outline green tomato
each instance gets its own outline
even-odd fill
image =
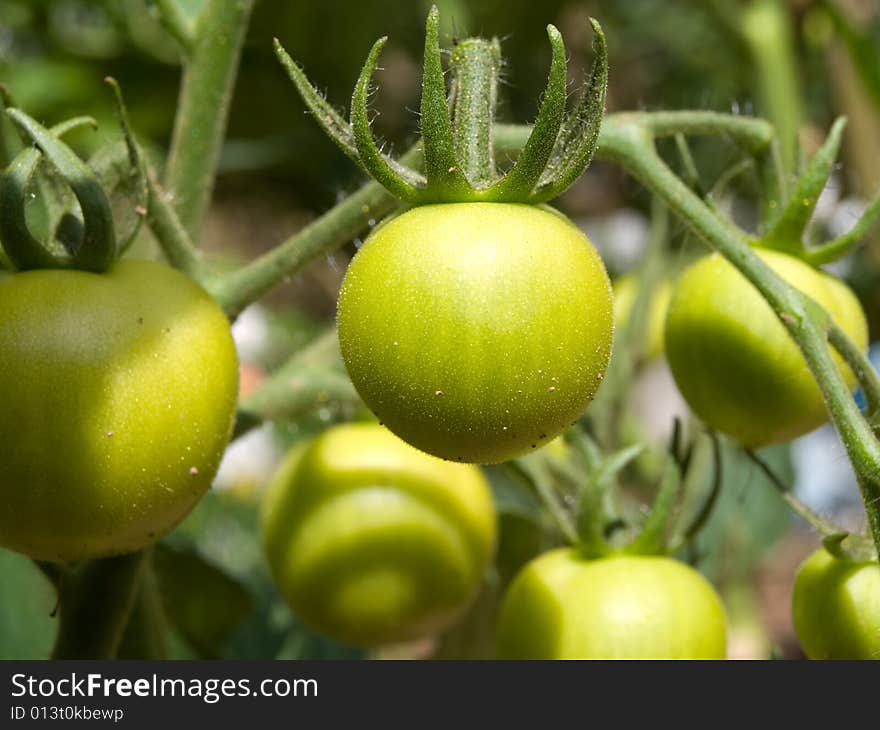
[[[530,563],[517,576],[503,599],[498,624],[498,656],[504,659],[721,659],[726,655],[726,623],[724,609],[714,589],[697,571],[678,561],[665,557],[620,555],[591,560],[583,559],[572,547],[547,552]]]
[[[672,295],[672,288],[669,281],[664,280],[657,283],[650,298],[646,326],[646,335],[647,341],[644,348],[644,355],[651,359],[662,356],[664,348],[664,327],[668,305]],[[614,298],[614,319],[616,327],[620,327],[628,322],[637,296],[640,283],[639,277],[634,274],[627,274],[616,279],[612,282]]]
[[[795,630],[807,656],[812,659],[850,659],[857,660],[880,659],[880,567],[876,561],[850,561],[836,558],[823,548],[813,553],[799,568],[794,585],[792,600],[792,614]]]
[[[377,227],[352,261],[342,286],[338,307],[339,338],[345,363],[357,391],[381,421],[402,438],[422,450],[449,460],[485,463],[504,461],[548,442],[579,417],[600,385],[610,356],[613,327],[610,283],[600,257],[583,233],[562,215],[546,208],[518,204],[466,203],[420,206]]]
[[[308,445],[293,448],[270,486],[264,506],[262,532],[271,573],[295,614],[315,630],[345,643],[368,646],[400,642],[441,632],[461,615],[476,595],[496,543],[496,518],[489,485],[477,467],[443,461],[414,449],[380,425],[360,423],[332,427]]]
[[[828,419],[823,399],[800,351],[768,303],[736,269],[717,253],[698,260],[683,273],[674,291],[666,321],[666,355],[676,383],[693,411],[707,424],[727,434],[745,446],[755,448],[790,440],[813,430]],[[868,334],[864,312],[850,289],[842,282],[793,257],[773,251],[757,249],[756,254],[782,278],[818,302],[861,349],[867,349]],[[855,378],[835,352],[834,357],[850,388],[855,386]]]
[[[162,264],[143,261],[121,261],[105,274],[56,270],[39,270],[0,277],[0,505],[0,545],[40,560],[72,561],[136,551],[171,530],[193,507],[211,483],[231,432],[237,395],[237,358],[227,319],[207,293],[181,273]]]

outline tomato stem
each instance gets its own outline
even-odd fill
[[[206,0],[194,26],[194,33],[184,64],[184,70],[171,144],[165,175],[165,182],[183,227],[194,240],[198,240],[202,222],[211,198],[242,46],[254,0]],[[167,12],[170,2],[165,4],[164,18],[172,18]]]
[[[559,499],[551,479],[539,459],[530,456],[513,460],[505,463],[512,473],[527,483],[533,488],[555,523],[561,535],[568,543],[573,544],[578,543],[578,532],[571,517]]]
[[[346,244],[370,226],[370,221],[377,222],[400,206],[400,202],[378,183],[372,180],[343,201],[273,249],[238,270],[208,282],[208,288],[230,317],[235,317],[249,304],[259,299],[283,281],[288,279],[316,259]],[[421,151],[414,147],[401,157],[401,162],[415,163],[421,159]]]
[[[138,590],[147,550],[122,556],[89,561],[64,574],[59,591],[60,626],[55,646],[52,652],[52,659],[111,659],[115,656],[127,624]]]
[[[489,41],[477,38],[467,38],[453,48],[450,70],[453,79],[451,89],[452,132],[454,148],[453,164],[457,165],[471,186],[478,189],[489,187],[497,178],[492,136],[497,99],[497,88],[502,60],[499,41],[495,39]]]

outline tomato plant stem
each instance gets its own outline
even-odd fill
[[[745,454],[761,471],[768,479],[791,509],[818,532],[823,537],[827,537],[845,532],[841,528],[825,519],[793,495],[791,490],[773,470],[770,466],[751,449],[745,449]]]
[[[163,252],[170,263],[201,283],[204,282],[206,274],[204,264],[199,252],[182,223],[167,193],[160,185],[153,170],[148,167],[147,172],[148,202],[147,220]]]
[[[87,562],[65,574],[59,588],[60,623],[58,635],[52,653],[52,659],[114,659],[134,604],[147,552],[141,551],[126,555]]]
[[[453,75],[452,104],[453,123],[452,127],[455,156],[464,174],[472,185],[479,188],[485,187],[495,181],[496,173],[492,141],[492,134],[497,96],[497,88],[501,64],[500,48],[497,40],[467,39],[454,48],[450,69]]]
[[[754,60],[754,68],[759,70],[756,80],[760,106],[773,123],[778,135],[782,156],[786,169],[792,170],[796,167],[799,128],[803,117],[801,95],[799,87],[795,46],[791,31],[794,23],[788,3],[781,0],[755,0],[743,5],[736,24]]]
[[[211,197],[241,50],[254,0],[207,0],[195,24],[193,41],[186,59],[166,172],[165,182],[181,221],[192,238],[197,240],[203,218]]]
[[[317,258],[343,246],[370,226],[370,221],[377,222],[401,204],[377,182],[370,182],[278,246],[245,266],[210,283],[208,288],[229,315],[234,318],[249,304],[258,299],[283,281],[288,279]],[[412,148],[401,158],[401,162],[411,162],[420,159],[421,152]]]

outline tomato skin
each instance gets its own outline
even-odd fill
[[[753,286],[719,254],[713,254],[697,261],[683,273],[676,287],[667,313],[665,342],[667,359],[677,384],[692,410],[707,424],[727,434],[745,446],[755,448],[791,440],[818,427],[829,419],[821,395],[796,345],[772,309]],[[844,283],[786,254],[757,248],[756,254],[783,278],[822,305],[860,348],[867,349],[868,336],[865,316],[855,296]],[[855,386],[855,378],[836,353],[832,353],[850,388]]]
[[[797,572],[792,597],[792,616],[795,630],[806,654],[810,659],[848,659],[857,660],[880,659],[880,567],[876,561],[853,561],[838,559],[823,549],[818,550],[806,559]]]
[[[493,203],[422,205],[388,221],[374,231],[352,261],[340,292],[338,311],[340,346],[350,376],[361,397],[387,427],[417,448],[445,459],[478,463],[500,462],[545,444],[579,417],[601,383],[610,355],[613,326],[610,284],[600,257],[582,232],[558,212],[535,206]]]
[[[352,645],[371,646],[399,642],[437,633],[456,620],[474,599],[496,544],[496,517],[488,484],[478,467],[443,461],[415,449],[378,424],[358,423],[334,426],[309,444],[294,448],[271,483],[264,505],[262,531],[267,558],[275,580],[297,617],[321,633]]]
[[[237,359],[228,321],[209,295],[183,274],[162,264],[144,261],[121,261],[103,275],[79,271],[39,270],[0,277],[0,450],[0,545],[41,560],[66,562],[131,552],[152,543],[175,526],[187,514],[210,485],[231,433],[237,395]]]
[[[514,580],[503,600],[498,625],[498,656],[504,659],[723,659],[726,653],[726,623],[724,609],[714,589],[699,573],[683,563],[666,557],[617,555],[586,561],[572,548],[562,548],[545,553],[527,565]]]
[[[669,281],[663,280],[656,284],[649,301],[646,328],[646,342],[643,353],[646,358],[652,359],[662,356],[664,349],[664,329],[667,310],[672,294],[672,287]],[[640,286],[640,278],[635,274],[627,274],[615,279],[612,283],[614,296],[614,318],[616,327],[621,327],[629,320]]]

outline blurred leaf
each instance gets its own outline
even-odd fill
[[[48,657],[55,639],[58,622],[52,615],[56,602],[55,590],[31,560],[19,554],[0,549],[0,660],[23,659],[44,659]]]
[[[775,488],[737,445],[725,440],[722,447],[724,464],[723,486],[711,516],[694,544],[699,568],[713,581],[734,583],[747,579],[757,565],[783,536],[792,523],[792,513]],[[761,455],[782,479],[791,482],[793,473],[787,445],[762,450]]]
[[[523,480],[512,477],[508,469],[503,466],[490,465],[483,467],[483,471],[489,480],[496,508],[499,514],[513,514],[537,524],[542,524],[546,516],[543,504],[533,490],[529,489]]]
[[[252,598],[242,585],[192,551],[159,543],[155,551],[154,564],[165,613],[169,621],[202,658],[219,658],[224,643],[253,610]]]

